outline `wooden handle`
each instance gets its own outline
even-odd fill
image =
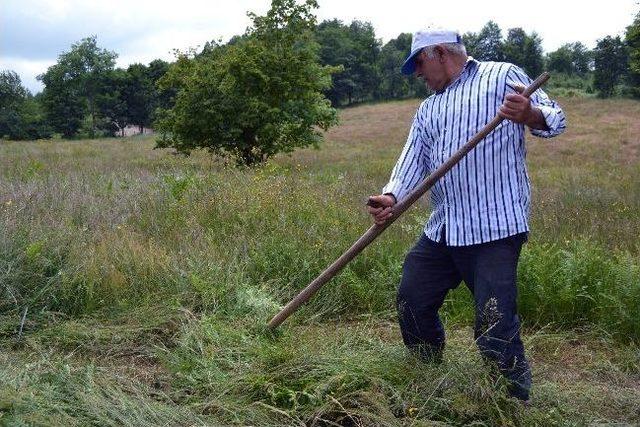
[[[393,216],[382,225],[374,224],[341,256],[316,278],[293,299],[268,323],[268,327],[272,329],[276,328],[303,304],[309,300],[315,293],[389,226],[444,175],[504,120],[497,115],[455,153],[403,199],[393,206]],[[549,78],[549,74],[544,72],[523,91],[522,95],[528,97],[545,83]]]

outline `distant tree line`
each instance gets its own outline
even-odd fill
[[[536,32],[528,33],[521,28],[508,29],[504,38],[501,28],[491,20],[477,33],[469,32],[462,35],[468,54],[481,61],[507,61],[522,67],[533,79],[544,70],[554,73],[552,87],[561,87],[596,94],[601,97],[620,95],[639,96],[640,54],[640,13],[632,24],[627,29],[625,39],[609,36],[599,40],[592,51],[580,42],[569,43],[548,54],[543,54],[541,37]],[[410,49],[412,35],[404,33],[383,45],[376,37],[371,24],[355,21],[348,25],[338,20],[323,21],[316,29],[317,38],[321,46],[321,61],[325,64],[342,66],[342,70],[333,75],[333,86],[326,94],[334,106],[341,106],[364,101],[398,99],[418,96],[426,93],[422,82],[401,75],[400,68]]]
[[[257,18],[255,31],[233,37],[227,44],[208,42],[200,52],[179,55],[172,64],[158,59],[146,65],[134,63],[125,69],[115,67],[116,53],[99,47],[95,36],[86,38],[75,44],[38,78],[44,85],[44,91],[34,96],[22,86],[19,76],[11,70],[0,71],[0,137],[15,139],[48,138],[55,134],[67,138],[117,135],[127,124],[142,127],[163,126],[176,136],[176,109],[176,99],[197,84],[210,84],[220,89],[214,94],[225,100],[244,96],[254,104],[244,107],[257,110],[257,105],[274,105],[268,96],[300,96],[304,87],[311,91],[298,99],[320,108],[319,100],[309,101],[313,89],[321,91],[334,107],[347,106],[355,103],[425,96],[427,92],[422,81],[401,75],[400,68],[410,49],[412,35],[404,33],[382,45],[370,23],[357,21],[347,24],[335,19],[319,23],[288,15],[294,7],[289,0],[274,0],[274,7],[281,6],[280,16],[293,20],[285,35],[278,26]],[[565,44],[553,52],[543,54],[540,36],[534,32],[528,33],[521,28],[507,29],[505,37],[496,22],[489,21],[479,32],[464,33],[463,39],[469,54],[479,60],[511,62],[520,66],[533,78],[545,69],[555,74],[549,87],[594,94],[601,97],[622,96],[640,97],[640,12],[622,36],[608,36],[600,39],[592,51],[579,42]],[[206,102],[206,96],[215,96],[211,89],[209,95],[193,92],[190,102]],[[264,47],[273,37],[282,49],[278,54]],[[301,58],[318,64],[316,68],[293,67]],[[278,108],[290,115],[300,104],[281,104]],[[285,55],[292,68],[277,67],[279,59],[273,55]],[[325,125],[333,121],[330,111],[313,110],[323,117]],[[297,132],[312,137],[289,125],[280,125],[280,132]],[[289,35],[299,30],[305,33],[294,43]],[[269,155],[268,151],[255,153],[245,152],[245,157]],[[244,138],[259,138],[253,129]],[[201,80],[185,77],[195,71]],[[217,70],[233,73],[232,78],[220,74]],[[307,0],[308,8],[314,8],[315,0]],[[276,90],[261,97],[260,90]],[[303,86],[301,75],[312,83]],[[264,55],[265,63],[260,64],[260,56],[251,55]],[[230,63],[233,56],[239,62],[235,65]],[[265,84],[256,86],[256,78]],[[234,133],[224,138],[238,138]],[[290,86],[294,80],[298,90]],[[203,109],[195,105],[195,113]]]
[[[128,125],[135,125],[141,128],[152,126],[157,108],[170,107],[173,94],[170,90],[159,90],[156,84],[169,68],[170,63],[157,59],[147,65],[133,64],[126,69],[115,68],[116,53],[98,47],[95,35],[72,45],[70,50],[61,54],[57,62],[37,78],[45,85],[42,92],[33,96],[23,87],[17,74],[11,70],[0,71],[0,137],[5,136],[11,139],[28,139],[47,138],[56,133],[65,138],[82,137],[114,136]]]

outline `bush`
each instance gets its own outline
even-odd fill
[[[312,29],[316,21],[310,10],[317,5],[311,0],[299,6],[292,0],[274,0],[271,10],[263,18],[253,15],[254,25],[245,35],[224,46],[209,46],[208,51],[197,57],[181,56],[160,84],[166,89],[173,87],[178,91],[174,108],[161,113],[156,126],[161,135],[157,147],[172,147],[185,154],[196,148],[205,148],[214,153],[234,158],[238,164],[250,165],[261,162],[280,152],[292,152],[296,147],[317,146],[322,136],[317,128],[325,130],[337,122],[336,112],[321,93],[330,86],[332,68],[318,65],[318,46],[313,40]]]

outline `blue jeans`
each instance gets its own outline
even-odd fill
[[[506,238],[481,244],[459,247],[447,246],[445,242],[435,242],[423,235],[407,256],[404,263],[402,280],[398,291],[397,302],[401,332],[405,345],[427,360],[440,360],[445,342],[445,334],[438,312],[449,290],[456,288],[463,280],[473,295],[475,303],[475,314],[474,337],[483,358],[498,368],[508,381],[510,395],[523,400],[528,400],[531,383],[531,374],[520,336],[520,324],[516,308],[517,289],[516,285],[517,265],[521,248],[527,237],[526,232]]]

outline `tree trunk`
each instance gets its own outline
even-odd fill
[[[250,166],[261,161],[262,155],[260,154],[260,150],[253,150],[258,147],[256,147],[256,136],[252,130],[244,130],[243,133],[244,146],[242,147],[240,156],[243,164],[249,166]]]
[[[96,119],[95,106],[93,100],[89,97],[90,112],[92,124],[91,127],[91,134],[90,134],[92,138],[95,137],[96,129]]]

